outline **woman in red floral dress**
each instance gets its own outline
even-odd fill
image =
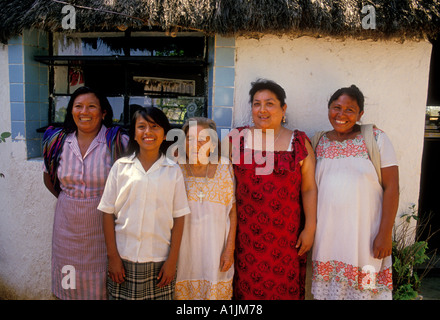
[[[314,175],[315,163],[314,154],[305,133],[297,130],[292,131],[282,126],[285,121],[286,104],[284,90],[276,83],[266,80],[260,80],[253,83],[250,93],[254,126],[234,129],[230,132],[231,153],[236,179],[236,197],[238,220],[235,267],[234,292],[234,299],[253,300],[260,299],[264,300],[279,299],[302,300],[305,295],[306,253],[312,247],[316,223],[316,207],[317,191]]]

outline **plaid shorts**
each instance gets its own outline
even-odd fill
[[[161,268],[164,262],[154,262],[138,263],[125,260],[122,260],[125,270],[125,281],[120,284],[112,281],[110,277],[107,278],[107,282],[109,297],[112,300],[170,300],[174,299],[174,295],[176,278],[168,285],[161,288],[157,287],[159,280],[157,278]]]

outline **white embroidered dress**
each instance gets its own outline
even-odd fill
[[[315,299],[330,299],[334,300],[347,299],[392,299],[392,263],[391,256],[381,259],[374,259],[373,254],[373,242],[378,230],[381,218],[383,191],[372,163],[369,159],[364,138],[359,133],[355,138],[341,142],[329,140],[326,135],[321,138],[315,151],[317,161],[315,177],[318,187],[317,227],[312,257],[313,262],[312,293]],[[384,132],[378,129],[374,129],[374,135],[380,150],[382,168],[397,165],[397,161],[393,147],[389,139]]]
[[[185,165],[181,166],[184,177],[191,214],[186,216],[177,269],[177,274],[175,294],[175,299],[180,300],[227,300],[232,298],[232,283],[234,272],[234,265],[227,272],[220,272],[220,258],[226,244],[230,227],[229,213],[235,200],[234,191],[234,176],[231,164],[218,163],[214,178],[209,178],[205,186],[205,177],[194,177],[187,171]],[[201,203],[198,196],[201,189],[205,195]],[[222,160],[226,162],[227,158]]]

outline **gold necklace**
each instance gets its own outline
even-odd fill
[[[277,136],[274,141],[274,146],[273,146],[275,150],[275,144],[279,137],[280,137],[282,131],[282,127],[279,131],[279,132]]]
[[[275,139],[274,140],[273,145],[273,149],[275,149],[275,144],[276,142],[280,136],[282,131],[282,129],[281,127]],[[252,129],[255,130],[255,129],[256,128]]]
[[[203,202],[203,198],[206,196],[203,192],[203,185],[201,190],[197,182],[197,179],[195,179],[195,184],[199,192],[200,193],[196,194],[199,200],[199,203],[201,203]],[[204,186],[208,185],[207,184],[207,178],[209,166],[209,162],[206,167],[205,179],[205,183]],[[192,165],[188,164],[191,174],[193,177],[197,178],[192,171],[191,166]]]

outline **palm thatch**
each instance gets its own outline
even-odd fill
[[[83,32],[111,30],[122,25],[137,30],[143,30],[153,26],[167,30],[174,27],[197,30],[210,34],[232,35],[283,34],[342,37],[369,38],[417,38],[436,37],[440,32],[440,0],[379,0],[375,1],[363,0],[128,0],[124,1],[110,0],[22,0],[18,1],[0,0],[0,41],[5,43],[10,38],[21,33],[25,29],[35,28],[53,32],[66,31],[61,28],[61,21],[65,15],[61,10],[64,5],[71,4],[76,8],[76,32]],[[364,5],[374,5],[376,17],[376,29],[362,29],[362,20],[366,14],[361,11]]]

